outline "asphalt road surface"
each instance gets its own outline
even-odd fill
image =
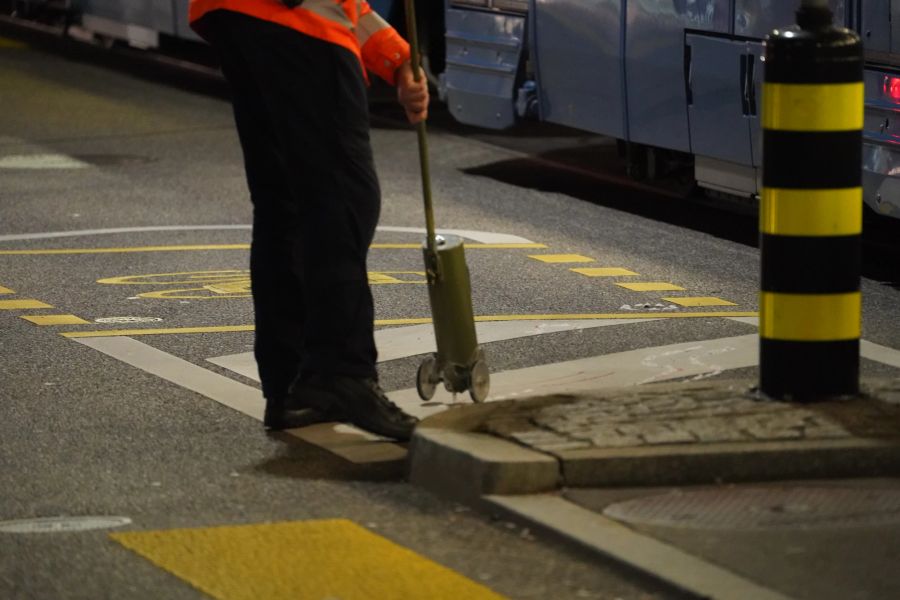
[[[267,436],[260,423],[262,404],[252,360],[253,322],[248,270],[251,213],[230,107],[222,97],[192,92],[0,38],[0,431],[0,520],[70,517],[26,534],[0,529],[0,598],[170,598],[265,597],[269,586],[341,581],[346,587],[378,597],[637,598],[675,598],[674,592],[519,526],[440,499],[403,482],[405,448],[332,423]],[[757,309],[758,265],[753,219],[706,203],[611,184],[608,177],[547,162],[561,152],[615,154],[606,140],[567,131],[491,134],[454,126],[443,117],[431,129],[431,160],[437,225],[465,237],[479,332],[493,373],[599,355],[751,334]],[[412,411],[423,415],[469,399],[440,393],[427,406],[411,400],[417,366],[433,347],[420,247],[424,224],[414,135],[380,99],[372,134],[384,201],[369,268],[376,303],[382,385]],[[886,347],[900,347],[900,292],[890,266],[864,282],[864,338]],[[271,564],[271,574],[255,580],[216,570],[214,558],[226,554],[237,564]],[[124,525],[82,530],[73,517],[123,517]],[[648,368],[646,381],[683,377],[662,359]],[[725,377],[713,343],[700,377]],[[174,575],[168,564],[197,557],[194,575]],[[863,359],[864,376],[887,372],[878,360]]]

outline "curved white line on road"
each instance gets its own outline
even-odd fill
[[[530,240],[516,235],[482,231],[458,229],[437,229],[435,233],[440,234],[454,235],[482,243],[500,244],[501,243],[523,243],[528,244],[535,243]],[[424,235],[426,232],[425,228],[409,227],[379,226],[376,230],[387,232],[417,233]]]
[[[19,241],[116,234],[154,232],[234,230],[245,230],[250,231],[252,225],[242,225],[186,225],[130,227],[47,232],[40,232],[21,234],[12,234],[0,235],[0,242]],[[453,229],[437,229],[437,234],[455,235],[481,243],[535,243],[530,240],[516,235],[473,230]],[[379,226],[376,230],[384,232],[414,233],[424,235],[426,228],[391,226]]]
[[[52,232],[43,232],[23,234],[14,234],[0,235],[0,242],[11,241],[17,241],[89,236],[129,233],[181,231],[228,230],[251,230],[251,225],[193,225],[191,226],[150,226],[79,230]]]

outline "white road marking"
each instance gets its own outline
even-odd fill
[[[74,339],[79,343],[92,348],[137,368],[205,396],[222,404],[260,421],[263,419],[264,404],[260,390],[209,370],[129,337],[98,337]]]
[[[245,230],[250,231],[251,225],[193,225],[191,226],[162,226],[128,227],[48,232],[37,232],[33,233],[0,235],[0,242],[34,240],[73,237],[107,235],[128,233],[194,231],[221,230]]]
[[[47,169],[81,169],[90,167],[89,164],[68,155],[51,153],[11,155],[0,157],[0,169],[26,169],[30,170]]]
[[[865,340],[861,340],[860,352],[862,357],[871,360],[892,366],[896,368],[900,368],[900,350],[876,344]]]
[[[532,367],[492,374],[490,402],[536,395],[583,392],[603,388],[632,386],[651,381],[663,381],[678,378],[699,378],[738,368],[758,365],[758,334],[640,349],[613,354]],[[128,337],[72,338],[119,360],[205,396],[261,422],[265,403],[259,389],[218,374]],[[294,436],[321,447],[352,462],[367,463],[402,459],[406,452],[404,447],[344,424],[324,423],[289,431]],[[456,397],[440,388],[433,400],[423,404],[414,387],[389,393],[391,399],[409,413],[421,418],[446,410],[455,404],[471,402],[466,394]],[[863,341],[863,356],[900,368],[900,351]],[[423,352],[412,347],[406,331],[397,336],[398,352]]]
[[[632,386],[651,381],[661,381],[721,373],[726,370],[755,366],[758,362],[758,335],[748,335],[642,349],[491,374],[491,391],[488,401],[504,400],[543,394],[560,394],[582,392],[603,388]],[[451,394],[440,388],[432,401],[423,404],[414,388],[389,393],[391,399],[409,413],[421,418],[444,410],[455,403]],[[461,396],[456,401],[470,401]]]
[[[480,344],[567,331],[581,330],[599,327],[631,324],[651,321],[657,319],[611,319],[605,320],[552,321],[548,320],[495,322],[476,322],[476,332]],[[378,349],[379,363],[436,351],[432,324],[419,325],[379,329],[375,333],[376,344]],[[209,358],[207,361],[259,382],[259,376],[253,352],[242,353]]]
[[[69,237],[94,236],[128,233],[227,230],[251,230],[251,225],[189,225],[183,226],[154,226],[95,229],[0,235],[0,242],[46,239]],[[534,242],[519,236],[508,234],[470,230],[448,229],[438,229],[437,234],[453,234],[480,243],[494,244],[505,243],[515,243],[530,244]],[[376,230],[384,232],[392,232],[425,234],[425,228],[390,226],[379,226]]]
[[[888,365],[896,368],[900,368],[900,350],[870,342],[866,340],[861,340],[860,345],[860,356],[863,358]],[[759,321],[759,317],[744,317],[730,318],[730,320],[742,322],[758,328]]]
[[[535,243],[530,240],[516,235],[482,231],[457,229],[437,229],[435,234],[442,235],[454,235],[480,243],[491,244],[503,244],[507,243],[530,244]],[[426,228],[412,227],[385,226],[379,226],[376,230],[387,232],[413,233],[425,236]]]
[[[703,378],[729,370],[758,365],[758,334],[649,348],[492,374],[490,401],[542,394],[578,392],[607,387],[627,386],[676,378]],[[218,374],[128,337],[100,337],[96,338],[73,338],[78,342],[207,397],[260,421],[263,415],[264,403],[260,390]],[[344,424],[320,424],[290,431],[296,437],[317,445],[353,462],[373,462],[402,459],[407,451],[401,446]],[[518,321],[477,323],[480,343],[604,326],[643,322],[647,319],[619,319],[591,321]],[[376,334],[382,362],[435,351],[432,325],[380,329]],[[423,404],[414,387],[390,393],[391,399],[411,414],[421,418],[445,410],[458,402],[469,402],[467,397],[455,398],[441,388],[433,401]],[[129,228],[0,236],[0,241],[146,231],[250,228],[240,226],[218,226]],[[208,359],[213,363],[255,380],[258,376],[251,352]],[[863,341],[860,349],[864,357],[900,368],[900,351]],[[464,230],[445,230],[484,243],[531,243],[521,237]],[[419,228],[383,227],[384,231],[425,233]],[[758,326],[758,318],[733,318],[748,325]]]

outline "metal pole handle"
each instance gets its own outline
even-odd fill
[[[437,261],[434,217],[431,188],[427,138],[427,130],[425,120],[416,124],[423,194],[426,225],[426,242],[430,257],[428,268],[435,270],[433,276],[437,277]],[[419,45],[417,33],[414,0],[405,0],[407,34],[411,48],[411,63],[414,79],[417,83],[421,81]]]

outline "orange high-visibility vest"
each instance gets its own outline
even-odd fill
[[[345,47],[356,55],[363,66],[389,83],[394,84],[394,74],[397,68],[410,57],[409,46],[392,27],[373,11],[366,0],[304,0],[301,6],[291,9],[278,0],[190,0],[189,21],[199,34],[203,36],[202,27],[197,27],[200,18],[211,11],[223,9],[241,13],[291,28],[311,36]]]

